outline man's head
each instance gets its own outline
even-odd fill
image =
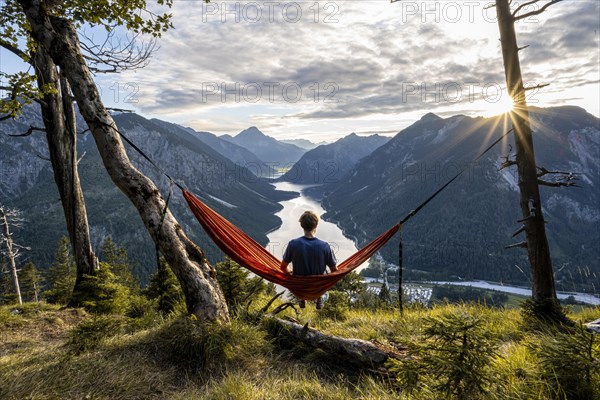
[[[318,224],[319,218],[317,214],[311,211],[305,211],[301,216],[299,220],[301,226],[304,230],[305,231],[309,232],[315,230]]]

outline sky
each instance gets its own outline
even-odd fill
[[[109,106],[134,110],[145,117],[158,118],[216,134],[234,134],[255,125],[265,133],[278,139],[306,138],[314,142],[333,141],[350,133],[394,135],[430,111],[444,117],[458,114],[490,116],[509,110],[510,102],[506,90],[497,23],[491,2],[436,0],[390,2],[386,0],[282,1],[213,1],[207,4],[200,0],[175,0],[172,9],[174,27],[161,38],[148,66],[137,70],[96,76],[103,98]],[[517,37],[520,46],[530,46],[520,53],[524,81],[531,85],[551,83],[548,87],[529,92],[528,103],[535,106],[578,105],[597,116],[600,112],[600,2],[596,0],[565,0],[538,16],[517,22]],[[4,50],[0,55],[0,67],[12,66]],[[165,10],[154,4],[153,11]]]

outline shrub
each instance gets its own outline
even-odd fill
[[[265,332],[254,326],[247,325],[235,319],[229,324],[224,324],[201,322],[192,317],[182,317],[167,324],[150,339],[156,347],[160,349],[165,361],[193,372],[201,372],[220,373],[229,367],[245,369],[255,367],[257,357],[262,353],[269,352],[270,344],[265,338]]]
[[[550,384],[556,399],[566,398],[576,400],[596,399],[600,397],[600,389],[596,385],[600,377],[600,343],[593,333],[588,333],[581,324],[572,332],[556,332],[552,334],[544,335],[543,339],[531,346],[540,359],[541,377]]]
[[[574,326],[574,322],[567,318],[562,307],[558,301],[553,299],[536,300],[532,299],[528,299],[521,303],[521,310],[523,317],[523,322],[525,330],[532,330],[543,331],[550,327],[561,325],[565,327]]]
[[[255,297],[262,293],[267,289],[263,279],[259,277],[250,277],[250,272],[228,258],[224,261],[216,264],[217,274],[217,279],[225,297],[229,310],[235,315]]]
[[[408,392],[428,386],[444,394],[445,398],[464,399],[477,398],[486,391],[486,387],[489,382],[489,365],[496,348],[495,341],[482,327],[483,321],[459,309],[458,312],[444,312],[437,317],[426,318],[424,327],[425,341],[414,342],[410,347],[411,358],[400,361],[391,361],[390,369],[397,373],[399,385]]]
[[[50,285],[50,289],[43,294],[46,298],[48,302],[65,305],[70,301],[75,283],[76,277],[76,266],[72,255],[68,238],[64,235],[59,241],[53,264],[46,272],[46,280]]]
[[[82,306],[89,312],[97,314],[123,314],[129,309],[130,293],[129,288],[117,282],[117,277],[111,272],[109,264],[100,262],[100,268],[94,276],[88,275],[83,276],[81,284],[81,288],[73,299],[74,302]]]
[[[184,302],[184,296],[180,285],[175,275],[171,270],[164,257],[161,257],[157,272],[151,276],[150,284],[143,294],[148,298],[155,301],[156,309],[165,315],[172,314],[177,308],[185,307]]]
[[[349,299],[347,294],[343,292],[333,291],[328,292],[328,298],[324,305],[323,309],[319,311],[318,315],[320,319],[326,319],[326,318],[338,321],[344,321],[347,317],[348,309],[348,305]]]

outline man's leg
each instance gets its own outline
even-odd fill
[[[316,300],[316,309],[319,310],[323,308],[323,298],[322,296],[320,297]]]
[[[305,300],[300,299],[302,300],[299,301],[299,307],[303,309],[305,308],[306,304]]]

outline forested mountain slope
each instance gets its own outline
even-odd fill
[[[522,236],[510,237],[521,225],[516,221],[521,218],[515,166],[500,171],[500,163],[514,146],[512,134],[477,163],[472,163],[476,156],[509,127],[505,117],[477,118],[458,116],[444,119],[428,113],[419,121],[400,132],[390,141],[360,161],[345,178],[325,188],[324,206],[327,210],[326,218],[339,223],[346,233],[357,238],[362,244],[403,217],[461,169],[468,170],[404,227],[405,249],[405,264],[415,276],[444,279],[455,277],[527,284],[529,279],[528,262],[523,249],[505,250],[505,246],[523,240]],[[542,187],[543,204],[557,284],[564,289],[585,288],[596,291],[600,285],[600,124],[598,119],[578,107],[531,108],[537,165],[552,170],[568,171],[579,174],[581,188],[558,188]],[[397,239],[381,253],[388,262],[397,263]]]

